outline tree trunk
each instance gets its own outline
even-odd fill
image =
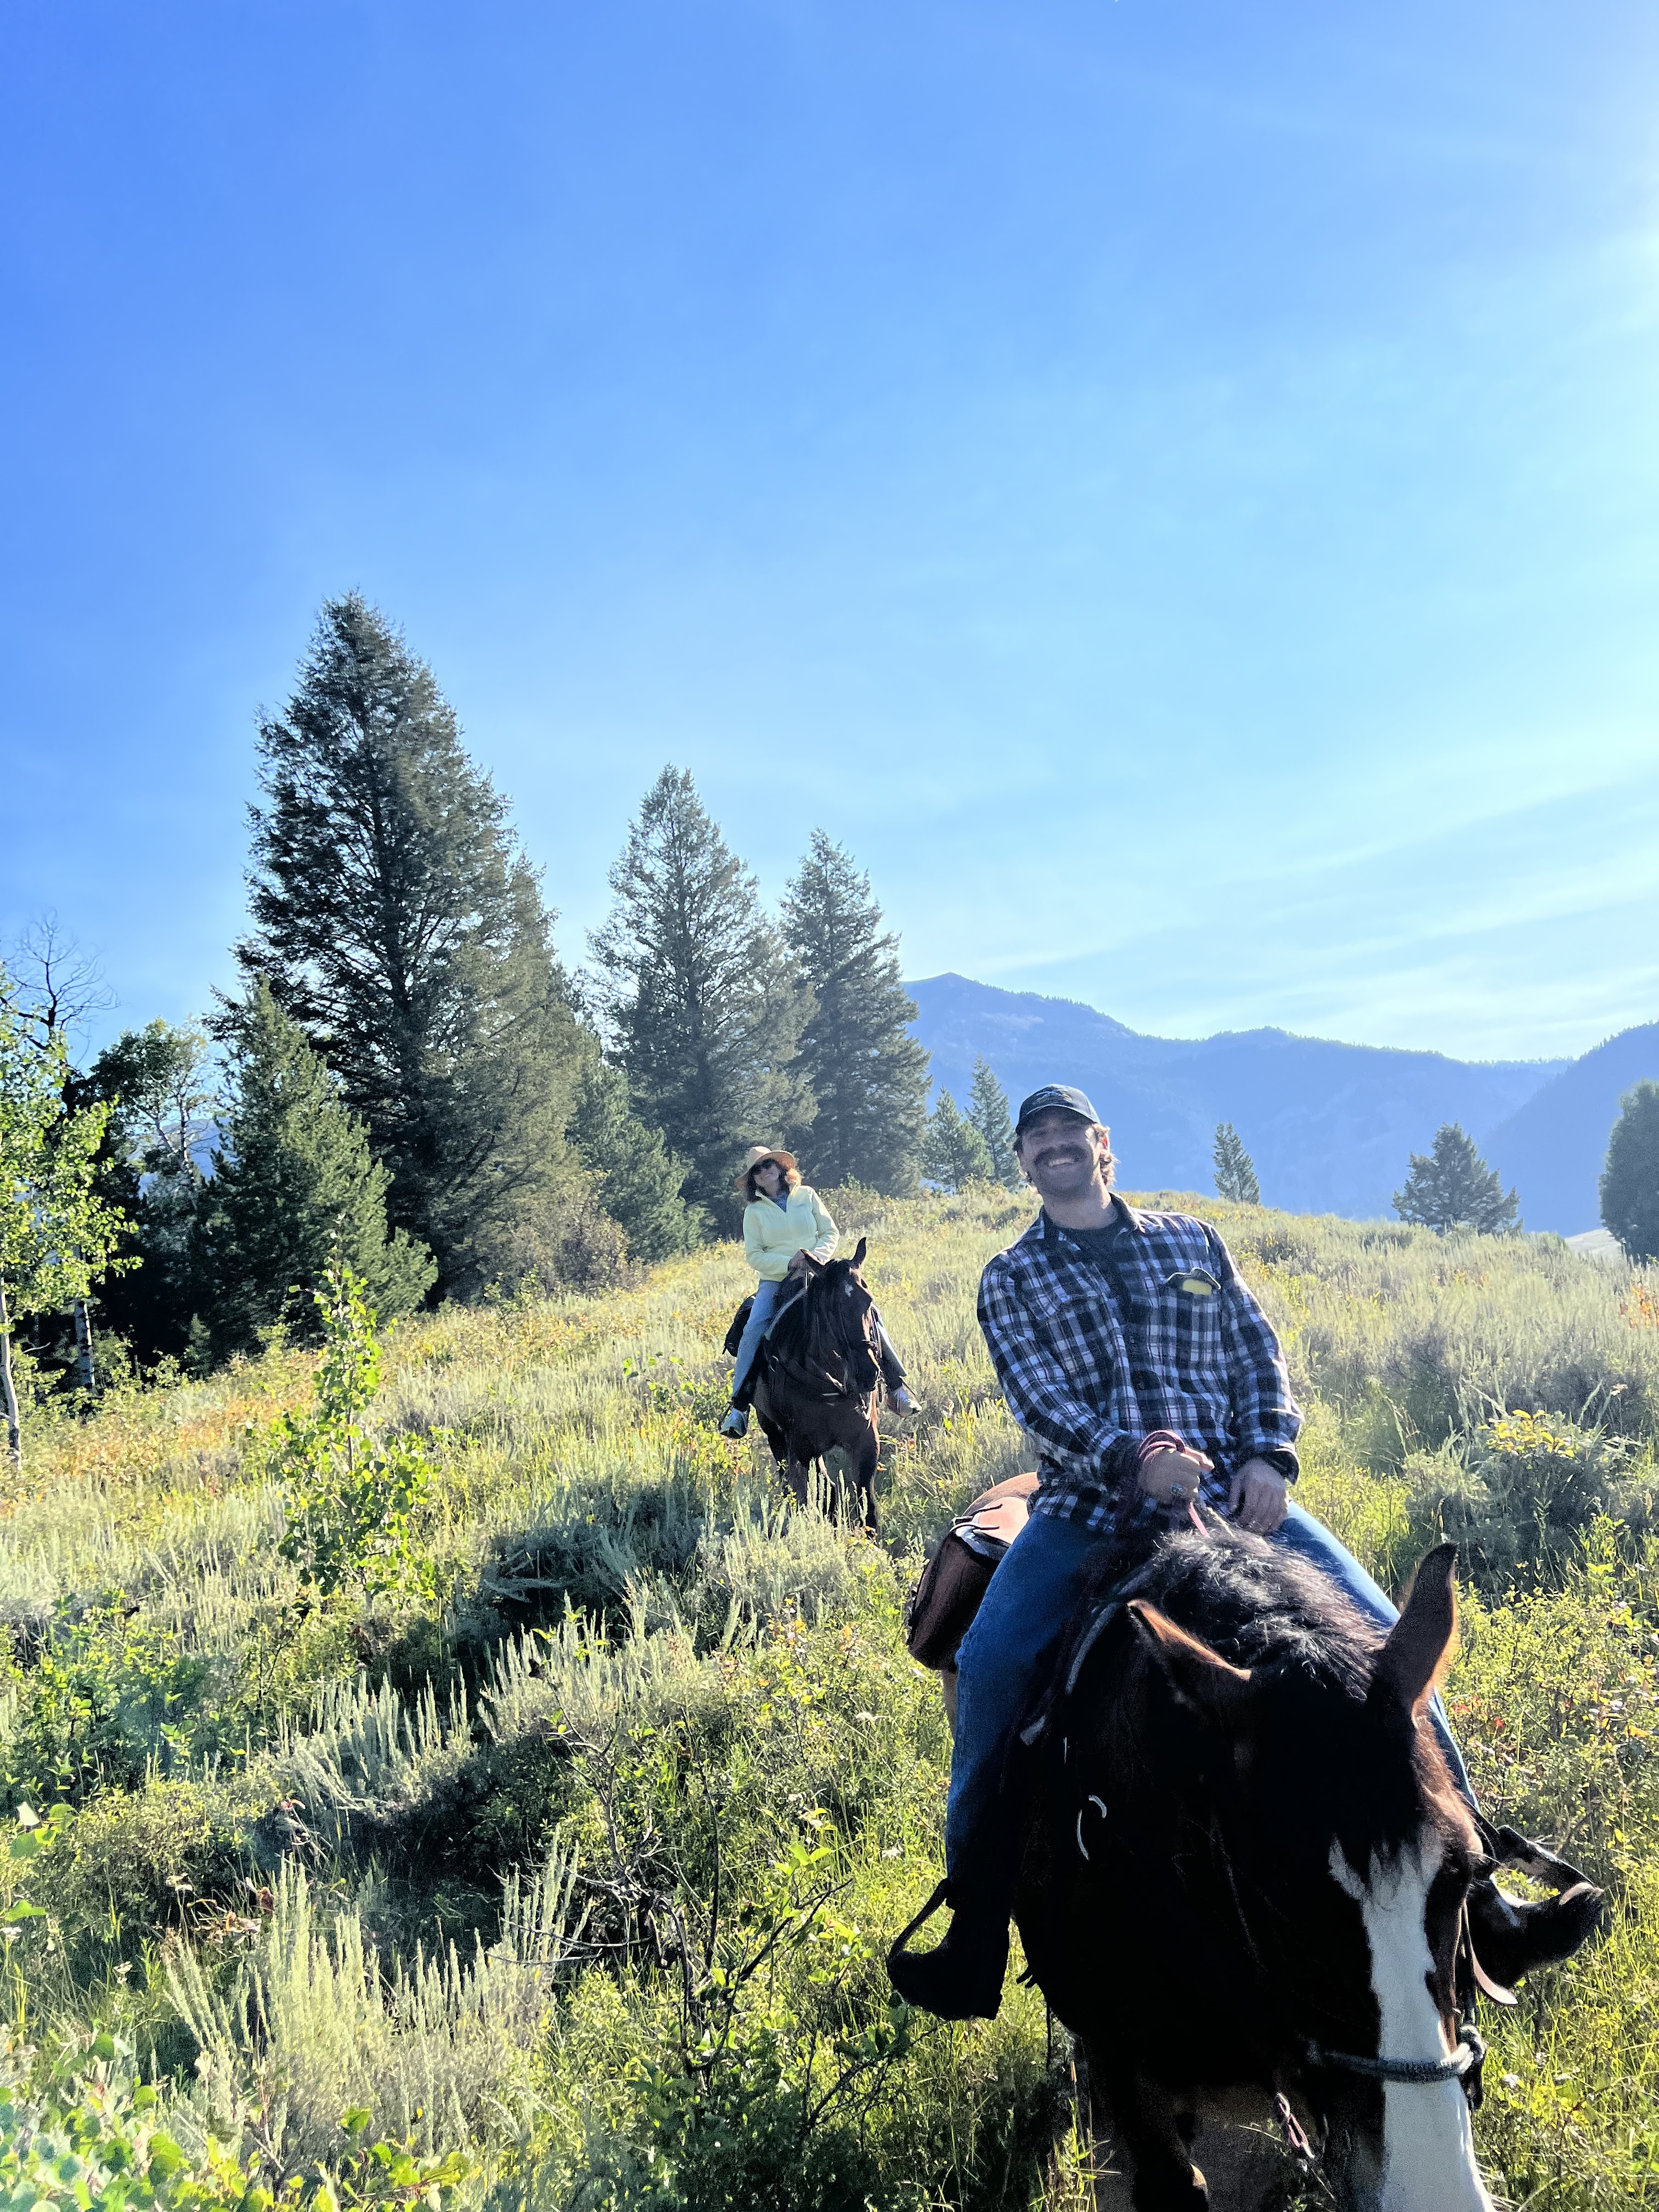
[[[3,1394],[8,1429],[8,1449],[10,1463],[14,1471],[21,1471],[21,1425],[11,1359],[10,1325],[3,1280],[0,1280],[0,1390]]]
[[[97,1386],[94,1358],[93,1339],[88,1302],[84,1297],[74,1301],[73,1310],[77,1369],[80,1384],[89,1398],[95,1396]]]

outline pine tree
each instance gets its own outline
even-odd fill
[[[1403,1219],[1432,1228],[1443,1234],[1457,1226],[1496,1235],[1517,1230],[1518,1198],[1514,1189],[1504,1194],[1498,1174],[1487,1167],[1468,1133],[1455,1122],[1440,1127],[1429,1155],[1411,1154],[1405,1188],[1393,1197],[1395,1210]]]
[[[212,1177],[199,1209],[196,1255],[202,1316],[194,1338],[199,1354],[210,1363],[255,1347],[278,1321],[288,1320],[302,1336],[315,1333],[313,1293],[324,1289],[331,1265],[344,1266],[362,1279],[369,1301],[383,1322],[413,1310],[430,1289],[437,1272],[430,1254],[400,1229],[387,1234],[388,1170],[371,1157],[366,1127],[345,1103],[328,1069],[261,978],[238,1007],[231,1040],[231,1093]]]
[[[610,880],[616,901],[604,927],[590,939],[599,1007],[609,1025],[637,1115],[688,1164],[687,1198],[720,1224],[736,1221],[732,1180],[744,1148],[810,1123],[813,1100],[797,1064],[798,1040],[812,1008],[780,937],[763,913],[754,878],[732,854],[702,805],[690,775],[668,767],[647,793]]]
[[[620,1071],[595,1059],[585,1073],[577,1090],[569,1135],[579,1156],[595,1180],[597,1194],[605,1210],[626,1234],[630,1256],[648,1264],[693,1249],[703,1232],[703,1218],[682,1196],[687,1170],[684,1164],[668,1151],[660,1131],[646,1127],[629,1109],[627,1081]]]
[[[1253,1162],[1231,1122],[1222,1122],[1216,1128],[1213,1150],[1214,1177],[1218,1195],[1237,1203],[1259,1205],[1261,1201],[1259,1183]]]
[[[100,1297],[104,1320],[145,1363],[184,1352],[196,1298],[191,1267],[196,1218],[206,1182],[195,1153],[211,1131],[210,1113],[215,1102],[208,1040],[201,1031],[157,1019],[138,1030],[126,1030],[97,1056],[86,1079],[87,1090],[112,1109],[100,1168],[106,1191],[128,1215],[133,1225],[122,1247],[139,1261],[135,1273],[106,1287]]]
[[[995,1181],[992,1156],[978,1128],[961,1115],[949,1091],[941,1091],[927,1127],[924,1150],[924,1172],[933,1183],[951,1193],[958,1192],[971,1183]]]
[[[550,944],[550,920],[537,878],[511,835],[506,804],[465,754],[453,714],[430,673],[377,611],[355,594],[327,604],[287,709],[259,725],[260,802],[252,809],[252,935],[237,951],[245,975],[264,979],[334,1073],[391,1174],[390,1216],[434,1251],[446,1291],[475,1292],[492,1272],[492,1239],[514,1228],[573,1172],[563,1135],[586,1047]]]
[[[987,1060],[981,1055],[975,1060],[966,1120],[982,1138],[990,1163],[990,1178],[1009,1188],[1018,1188],[1023,1180],[1015,1152],[1014,1133],[1006,1097]]]
[[[800,1038],[800,1064],[817,1111],[808,1127],[788,1129],[811,1179],[831,1184],[860,1183],[896,1196],[915,1192],[927,1115],[927,1052],[908,1034],[917,1011],[902,984],[896,936],[881,929],[882,914],[866,876],[820,829],[787,891],[783,908],[783,933],[815,1006]]]
[[[1659,1083],[1644,1079],[1622,1097],[1619,1117],[1612,1132],[1600,1188],[1601,1219],[1632,1261],[1640,1264],[1659,1260]]]

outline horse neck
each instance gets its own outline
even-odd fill
[[[865,1348],[866,1340],[862,1330],[853,1331],[848,1309],[855,1309],[861,1321],[867,1306],[836,1295],[833,1285],[818,1277],[808,1286],[804,1313],[804,1347],[810,1360],[823,1367],[837,1356],[848,1358]]]

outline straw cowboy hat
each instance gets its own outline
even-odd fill
[[[786,1173],[798,1173],[798,1164],[793,1155],[785,1150],[757,1145],[750,1148],[737,1177],[735,1188],[740,1194],[745,1190],[749,1176],[758,1165],[769,1160],[776,1162]]]

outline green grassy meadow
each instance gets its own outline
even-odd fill
[[[724,1327],[748,1279],[735,1247],[719,1247],[601,1297],[502,1301],[407,1323],[389,1339],[374,1426],[419,1444],[434,1472],[412,1524],[418,1584],[319,1597],[287,1556],[272,1424],[309,1395],[313,1358],[276,1348],[205,1383],[112,1395],[92,1419],[37,1419],[20,1489],[0,1502],[0,1743],[9,1856],[0,1851],[0,2206],[467,2203],[560,2208],[1019,2208],[1086,2203],[1063,2053],[1035,1993],[1012,1986],[994,2025],[952,2029],[890,2008],[883,1951],[936,1879],[949,1747],[937,1686],[903,1652],[903,1595],[953,1508],[1030,1459],[997,1395],[973,1310],[979,1267],[1030,1218],[1029,1200],[988,1191],[906,1203],[830,1193],[843,1229],[870,1237],[868,1269],[922,1408],[884,1439],[878,1545],[781,1498],[762,1442],[719,1439]],[[1553,1841],[1610,1887],[1617,1910],[1608,1940],[1483,2021],[1492,2047],[1477,2137],[1497,2186],[1516,2206],[1659,2205],[1659,1546],[1651,1528],[1659,1423],[1659,1300],[1651,1278],[1595,1267],[1555,1240],[1462,1238],[1183,1200],[1218,1221],[1280,1330],[1308,1416],[1302,1494],[1392,1587],[1443,1529],[1466,1559],[1463,1644],[1448,1695],[1486,1809]]]

